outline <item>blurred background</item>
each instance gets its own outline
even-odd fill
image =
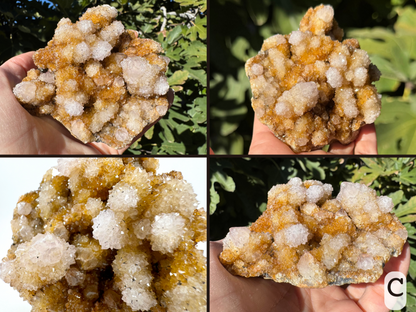
[[[411,247],[411,261],[407,281],[407,305],[402,311],[416,311],[416,194],[416,158],[307,158],[303,157],[289,158],[244,158],[212,157],[209,159],[210,165],[210,240],[218,240],[224,238],[230,227],[241,226],[248,226],[257,219],[266,208],[268,191],[276,184],[286,184],[291,177],[300,177],[303,181],[312,179],[331,184],[333,188],[333,198],[338,194],[341,182],[346,181],[363,183],[375,190],[378,196],[383,195],[391,197],[395,206],[393,211],[408,230],[408,240]]]
[[[251,139],[254,114],[251,105],[251,93],[248,79],[245,74],[244,65],[247,59],[256,55],[261,47],[263,40],[277,33],[286,34],[299,28],[299,22],[309,7],[320,5],[322,0],[211,0],[210,6],[210,141],[213,151],[217,154],[247,154]],[[416,2],[411,0],[329,0],[323,3],[334,6],[336,20],[345,32],[345,38],[358,38],[362,49],[368,52],[373,63],[377,65],[383,75],[381,80],[375,84],[383,96],[381,116],[376,121],[379,154],[416,154],[416,97],[415,93],[416,73]]]
[[[98,5],[108,4],[116,8],[119,12],[118,20],[122,21],[126,28],[137,30],[140,38],[149,38],[159,42],[170,60],[169,69],[167,73],[169,85],[175,92],[175,98],[172,106],[166,115],[139,140],[133,144],[126,154],[180,154],[206,154],[207,146],[207,113],[206,93],[207,79],[206,75],[207,61],[207,52],[206,45],[207,33],[206,0],[116,0],[19,0],[15,1],[0,1],[0,65],[15,55],[45,47],[52,38],[57,24],[62,17],[69,17],[74,23],[90,7]]]

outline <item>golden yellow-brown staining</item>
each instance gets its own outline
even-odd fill
[[[373,123],[380,113],[381,97],[371,83],[379,79],[380,73],[370,60],[366,52],[360,49],[357,39],[347,39],[341,42],[343,33],[334,18],[334,12],[331,6],[320,5],[315,8],[310,8],[301,21],[299,30],[287,35],[275,35],[265,40],[258,55],[248,60],[245,68],[253,91],[252,105],[257,117],[263,123],[281,140],[287,144],[296,152],[312,151],[336,140],[346,145],[354,140],[363,125]]]
[[[77,138],[83,142],[103,142],[114,148],[122,148],[128,146],[136,135],[142,132],[144,128],[166,114],[168,107],[167,93],[169,88],[165,75],[169,62],[168,58],[160,55],[163,51],[161,45],[153,40],[136,38],[133,31],[124,29],[123,23],[115,20],[118,13],[114,7],[104,5],[88,9],[76,24],[65,17],[59,22],[53,38],[46,47],[37,51],[32,58],[39,69],[31,69],[22,82],[15,87],[13,91],[20,103],[33,115],[50,115],[61,123]]]
[[[196,248],[196,243],[206,241],[206,223],[205,212],[197,207],[196,197],[190,185],[184,181],[181,173],[176,171],[157,175],[158,161],[151,158],[108,158],[86,159],[60,160],[57,167],[49,170],[44,176],[38,190],[21,196],[15,209],[12,222],[13,243],[0,268],[0,277],[19,291],[22,297],[32,305],[32,311],[82,311],[89,312],[124,311],[206,311],[206,260],[201,250]]]
[[[332,186],[311,180],[303,182],[297,178],[293,178],[287,184],[274,186],[269,192],[267,210],[248,228],[231,228],[224,241],[224,249],[220,256],[220,261],[232,274],[248,277],[260,276],[272,279],[277,282],[286,282],[301,287],[325,287],[329,285],[337,285],[374,282],[381,276],[385,264],[392,256],[399,256],[407,237],[407,231],[394,214],[390,212],[393,207],[393,201],[385,196],[376,197],[376,192],[365,185],[343,182],[339,193],[336,198],[332,198]]]

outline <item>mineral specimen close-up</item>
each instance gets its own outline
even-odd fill
[[[206,311],[206,258],[196,244],[206,241],[206,212],[202,209],[197,209],[198,202],[192,186],[184,180],[181,172],[176,171],[160,174],[155,173],[159,166],[158,160],[146,158],[94,158],[60,160],[57,165],[46,172],[38,190],[21,196],[15,208],[12,221],[13,243],[0,266],[0,277],[18,291],[21,297],[32,305],[32,311],[158,311]]]
[[[362,126],[373,123],[380,113],[381,105],[381,97],[372,83],[380,78],[380,73],[376,66],[372,64],[367,52],[361,49],[357,39],[346,39],[342,41],[343,32],[334,18],[334,10],[328,4],[309,9],[301,21],[299,29],[288,35],[275,35],[265,40],[258,55],[248,60],[245,67],[246,73],[249,78],[253,96],[252,105],[258,119],[272,131],[274,135],[289,146],[295,152],[303,152],[318,149],[334,141],[347,144],[355,140]]]
[[[32,114],[37,116],[50,115],[64,125],[74,137],[85,143],[90,142],[102,142],[114,148],[119,149],[129,146],[134,138],[142,132],[146,127],[165,115],[169,107],[167,95],[169,87],[165,74],[169,63],[169,57],[159,55],[163,52],[161,45],[153,40],[136,38],[135,31],[126,30],[121,22],[116,20],[119,11],[107,4],[88,9],[75,24],[68,18],[64,18],[59,21],[54,36],[45,48],[39,50],[33,55],[33,60],[38,69],[31,69],[21,83],[15,86],[13,92],[20,103]]]
[[[407,230],[391,211],[393,207],[393,200],[386,196],[378,196],[374,190],[363,184],[343,182],[336,198],[332,198],[333,186],[313,180],[302,181],[298,178],[293,178],[286,184],[276,185],[269,191],[266,211],[249,227],[231,228],[224,240],[224,247],[219,259],[228,271],[235,275],[246,277],[261,277],[283,283],[289,283],[297,287],[320,288],[330,285],[337,285],[375,282],[382,275],[384,266],[392,256],[396,257],[400,255],[408,235]]]

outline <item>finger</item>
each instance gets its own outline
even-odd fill
[[[398,257],[392,257],[385,267],[382,275],[375,283],[367,284],[361,284],[351,285],[347,287],[346,292],[349,297],[356,301],[359,306],[365,311],[378,311],[382,312],[385,311],[389,311],[384,304],[384,279],[387,273],[393,271],[399,271],[406,275],[410,264],[410,248],[407,241],[403,248],[402,254]]]
[[[267,126],[261,123],[255,115],[254,120],[252,141],[249,150],[249,154],[277,154],[275,155],[284,154],[291,155],[295,154],[288,145],[287,145],[274,136]]]
[[[276,283],[272,281],[261,278],[244,278],[230,274],[222,265],[218,259],[219,254],[222,250],[222,242],[210,242],[210,309],[217,312],[240,311],[299,311],[299,302],[293,286],[286,283]]]
[[[352,155],[354,151],[355,144],[356,143],[352,142],[346,145],[339,143],[341,142],[335,141],[337,142],[333,142],[330,146],[329,151],[331,154],[344,155]]]
[[[21,54],[12,58],[7,61],[0,67],[4,72],[9,82],[10,87],[12,88],[24,78],[25,78],[29,70],[36,67],[33,61],[32,57],[35,52],[26,52],[28,53]]]
[[[350,300],[341,287],[335,286],[330,286],[320,289],[314,289],[300,288],[299,291],[301,298],[304,299],[305,307],[301,310],[306,311],[333,312],[363,312],[357,305],[354,301]]]
[[[370,124],[366,125],[360,129],[360,133],[355,141],[355,147],[354,154],[369,154],[374,155],[378,154],[377,147],[376,131],[375,128],[374,124]]]
[[[306,152],[299,153],[299,155],[330,155],[331,153],[323,151],[324,150],[314,150],[316,151]]]
[[[32,154],[99,154],[99,152],[92,146],[84,144],[73,136],[72,135],[67,128],[50,116],[46,116],[38,117],[32,116],[31,122],[34,124],[34,130],[30,136],[26,136],[29,141],[28,146],[32,146],[33,150]]]
[[[95,149],[99,154],[104,155],[121,155],[128,147],[118,150],[111,147],[104,143],[101,143],[92,142],[86,144],[88,145]]]

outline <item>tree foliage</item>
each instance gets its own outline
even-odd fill
[[[12,57],[21,53],[38,49],[44,47],[52,37],[58,21],[63,17],[69,17],[74,23],[87,8],[100,4],[109,4],[115,7],[120,12],[118,19],[123,22],[127,29],[137,30],[141,38],[149,38],[160,42],[166,54],[171,60],[167,74],[169,83],[175,94],[173,105],[163,119],[148,131],[141,139],[134,143],[127,153],[136,154],[206,154],[207,105],[206,100],[206,87],[207,51],[206,47],[207,31],[206,0],[191,1],[187,0],[162,1],[154,0],[134,1],[120,0],[115,1],[107,0],[103,1],[91,0],[52,0],[47,2],[38,0],[20,0],[16,1],[1,1],[0,6],[0,64]]]
[[[303,180],[314,179],[331,184],[334,188],[334,194],[338,193],[341,182],[348,181],[363,183],[376,190],[377,194],[391,197],[395,206],[393,211],[405,226],[409,236],[408,240],[411,247],[411,262],[407,279],[407,305],[404,311],[416,311],[416,208],[416,158],[411,158],[251,158],[210,158],[210,167],[211,186],[210,193],[211,202],[210,209],[210,240],[223,239],[231,226],[246,226],[257,219],[266,208],[267,200],[267,193],[273,185],[285,183],[291,178],[297,176]]]
[[[398,18],[392,29],[381,27],[363,29],[350,31],[349,34],[359,39],[361,47],[369,53],[373,63],[377,65],[383,75],[380,81],[376,83],[377,89],[385,95],[382,100],[382,112],[380,118],[376,120],[379,143],[379,153],[384,154],[416,154],[416,96],[415,92],[416,74],[416,9],[410,5],[403,8],[397,8]]]
[[[257,54],[261,47],[263,40],[277,33],[286,34],[298,28],[300,20],[309,7],[319,5],[323,1],[289,0],[212,0],[210,8],[213,13],[211,22],[210,91],[210,134],[211,146],[216,154],[247,154],[251,139],[254,114],[251,105],[251,93],[248,79],[245,74],[244,65],[247,59]],[[331,0],[324,3],[333,5],[335,12],[335,17],[346,33],[346,37],[358,36],[363,49],[369,49],[371,60],[380,66],[384,78],[377,84],[383,94],[383,105],[382,114],[376,124],[378,136],[379,153],[403,153],[414,152],[416,148],[413,143],[416,123],[413,92],[416,69],[414,62],[415,18],[414,14],[415,2],[408,0]],[[392,112],[397,106],[401,107],[398,112]]]

